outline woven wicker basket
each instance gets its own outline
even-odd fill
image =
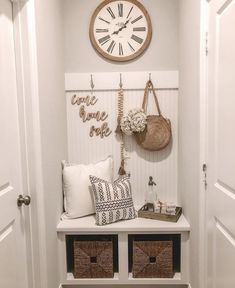
[[[133,241],[133,266],[132,268],[133,278],[172,278],[174,274],[173,271],[173,241]]]
[[[113,267],[113,241],[74,241],[74,278],[113,278],[114,274]]]

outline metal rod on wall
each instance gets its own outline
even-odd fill
[[[156,88],[153,90],[158,91],[177,91],[180,89],[178,88]],[[119,90],[120,89],[94,89],[93,92],[105,92],[103,91],[111,92],[115,92]],[[64,91],[68,93],[71,92],[89,92],[92,90],[88,89],[77,89],[73,90],[66,90]],[[138,88],[138,89],[133,88],[131,89],[122,89],[125,91],[143,91],[146,89],[142,88]]]

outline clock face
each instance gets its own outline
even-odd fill
[[[90,39],[95,49],[106,58],[116,61],[128,61],[137,57],[144,52],[150,43],[152,34],[151,21],[149,16],[143,5],[136,0],[105,0],[97,7],[92,17],[90,25]]]

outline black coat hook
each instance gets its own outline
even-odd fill
[[[93,79],[93,75],[91,73],[90,78],[91,76],[90,82],[90,86],[92,90],[93,90],[95,86],[94,83]]]
[[[121,90],[123,86],[122,78],[122,74],[120,72],[120,79],[119,86]]]

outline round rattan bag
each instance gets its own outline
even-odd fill
[[[158,112],[158,115],[147,115],[147,123],[146,127],[144,131],[140,133],[135,133],[135,137],[138,144],[143,148],[147,150],[154,151],[158,151],[163,149],[170,143],[172,135],[171,130],[171,124],[170,120],[162,116],[159,104],[152,81],[150,79],[146,85],[143,102],[142,108],[146,114],[147,112],[147,103],[149,91],[153,92],[154,97]]]

